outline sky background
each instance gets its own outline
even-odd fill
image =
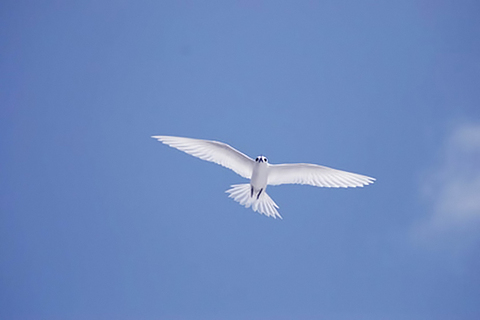
[[[476,1],[425,0],[411,1],[273,1],[253,0],[221,1],[1,1],[0,15],[0,319],[468,319],[480,319],[480,3]],[[353,189],[333,189],[291,185],[270,187],[267,192],[279,206],[283,220],[269,218],[238,205],[223,192],[232,184],[247,182],[230,170],[195,158],[156,142],[150,135],[173,135],[222,141],[253,157],[263,154],[273,163],[311,162],[378,178],[374,185]]]

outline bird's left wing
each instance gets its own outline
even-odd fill
[[[376,179],[367,176],[334,169],[327,167],[314,164],[287,164],[269,165],[268,185],[293,184],[306,184],[321,187],[333,187],[337,188],[341,187],[345,188],[350,187],[361,187],[373,183]]]
[[[226,144],[221,142],[189,138],[169,136],[151,136],[165,144],[178,149],[189,154],[204,160],[216,163],[232,170],[236,173],[245,178],[250,179],[252,174],[253,168],[255,161],[246,155]]]

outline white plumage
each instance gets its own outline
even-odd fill
[[[375,179],[367,176],[334,169],[316,164],[269,164],[266,157],[260,156],[254,160],[230,146],[222,142],[171,136],[151,136],[163,143],[204,160],[216,163],[232,170],[246,179],[250,179],[250,183],[246,184],[232,185],[230,189],[226,191],[231,198],[248,208],[252,206],[253,210],[271,217],[281,217],[277,210],[278,205],[265,193],[267,185],[294,184],[306,184],[321,187],[332,187],[336,188],[359,187],[373,183]]]

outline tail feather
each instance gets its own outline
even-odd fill
[[[274,218],[278,218],[283,219],[275,208],[279,208],[275,202],[271,199],[265,191],[262,192],[259,197],[251,195],[251,188],[250,184],[237,184],[235,185],[231,185],[231,189],[230,189],[225,192],[229,193],[229,197],[234,199],[237,202],[247,208],[252,207],[253,211],[261,213]]]

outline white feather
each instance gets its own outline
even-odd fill
[[[204,160],[216,163],[232,170],[236,173],[245,178],[250,179],[252,175],[253,168],[255,161],[246,155],[226,144],[221,142],[197,139],[168,136],[151,136],[165,144]]]
[[[234,199],[237,202],[247,208],[252,207],[252,210],[273,218],[278,218],[283,219],[276,209],[280,207],[270,198],[266,192],[263,192],[257,200],[257,196],[251,197],[251,184],[238,184],[236,185],[232,185],[230,189],[225,192],[229,193],[229,197]]]
[[[270,185],[293,184],[306,184],[321,187],[332,187],[337,188],[341,187],[345,188],[350,187],[361,187],[373,183],[375,179],[367,176],[334,169],[327,167],[314,164],[287,164],[269,165],[268,181],[267,184]]]

